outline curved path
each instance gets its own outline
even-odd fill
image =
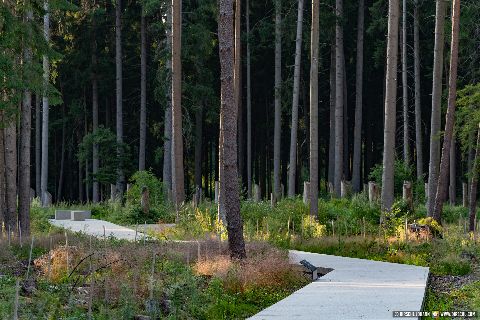
[[[323,277],[297,291],[291,295],[250,318],[254,320],[267,319],[340,319],[344,320],[365,319],[393,319],[393,311],[421,311],[429,273],[429,268],[414,266],[320,254],[291,250],[290,258],[295,264],[304,259],[318,267],[326,267],[335,269]]]

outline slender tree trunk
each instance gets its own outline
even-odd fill
[[[246,49],[247,51],[246,55],[247,81],[247,189],[248,197],[251,198],[252,196],[252,137],[251,106],[251,64],[250,41],[250,31],[249,4],[249,0],[246,0],[246,25],[247,41],[247,45]]]
[[[65,126],[66,126],[65,120],[64,120],[63,120],[62,127],[62,140],[61,153],[60,172],[57,193],[56,198],[56,202],[61,201],[63,195],[62,195],[64,179],[64,172],[65,152],[65,134],[66,130]],[[62,107],[63,115],[63,119],[66,117],[65,110],[65,106],[63,103]]]
[[[410,162],[410,148],[409,144],[410,140],[409,135],[409,122],[408,99],[408,93],[407,70],[407,0],[402,0],[403,5],[402,12],[402,77],[402,89],[403,97],[402,95],[403,111],[403,149],[404,161],[408,166]]]
[[[291,125],[290,148],[289,162],[288,181],[288,197],[295,197],[296,171],[297,165],[296,161],[297,157],[297,142],[298,120],[298,107],[299,97],[300,75],[301,60],[302,38],[303,16],[303,0],[299,0],[298,3],[297,24],[296,35],[295,63],[294,70],[293,96],[292,107],[292,121]]]
[[[18,199],[18,220],[21,227],[21,231],[23,235],[30,235],[30,217],[31,187],[30,182],[31,160],[30,156],[31,140],[31,113],[32,93],[30,89],[26,89],[24,92],[23,103],[21,108],[20,123],[19,169],[18,184],[19,182]],[[32,62],[32,53],[30,48],[26,48],[24,51],[24,64],[28,67]],[[30,24],[34,14],[29,10],[26,14],[26,22]]]
[[[141,82],[140,105],[140,128],[139,151],[139,171],[145,170],[146,137],[146,78],[147,58],[146,29],[146,25],[145,10],[142,5],[141,24]]]
[[[239,178],[242,179],[243,175],[244,162],[243,151],[243,113],[242,108],[241,85],[241,39],[241,0],[235,0],[234,25],[234,53],[235,57],[234,66],[234,94],[235,104],[238,110],[237,131],[238,151],[238,168]]]
[[[385,106],[384,144],[383,163],[382,188],[382,208],[385,210],[390,210],[394,200],[394,172],[395,150],[396,111],[397,87],[397,74],[398,52],[399,10],[399,0],[389,0],[388,28],[387,59],[386,89]]]
[[[333,187],[334,183],[335,159],[335,143],[336,139],[335,130],[335,120],[336,88],[336,56],[335,43],[332,43],[331,47],[330,82],[330,96],[329,123],[330,127],[329,136],[329,159],[328,180]]]
[[[423,139],[422,126],[421,103],[421,95],[420,72],[420,48],[419,25],[419,17],[418,0],[414,0],[414,66],[415,88],[415,116],[416,156],[417,177],[423,184]]]
[[[311,38],[311,55],[310,78],[310,161],[309,165],[310,175],[310,188],[309,192],[310,198],[310,215],[318,218],[318,67],[319,45],[319,0],[312,0],[312,15]]]
[[[453,132],[455,119],[455,114],[457,90],[457,79],[458,53],[460,21],[460,0],[453,0],[452,11],[452,21],[451,46],[449,80],[449,93],[443,144],[440,168],[433,214],[434,219],[441,223],[441,217],[448,184],[447,178],[448,178],[450,155],[450,150],[452,143]]]
[[[5,198],[6,194],[5,167],[5,149],[4,130],[3,126],[0,126],[0,224],[5,223],[5,226],[7,226],[6,212],[5,211],[6,207]],[[0,109],[0,123],[4,123],[3,115],[3,111]]]
[[[97,51],[96,39],[95,18],[92,21],[93,34],[92,49],[92,126],[92,131],[95,135],[98,129],[98,90],[97,67],[97,56],[96,49]],[[99,167],[99,147],[97,143],[94,143],[92,153],[93,157],[92,162],[93,186],[92,184],[92,201],[95,203],[99,202],[99,184],[96,177],[98,173]]]
[[[17,147],[16,120],[15,118],[9,119],[4,130],[5,156],[5,167],[6,205],[5,219],[7,230],[9,226],[11,231],[16,230],[17,214]]]
[[[343,165],[344,147],[343,143],[344,137],[344,131],[343,127],[344,123],[344,87],[343,89],[344,81],[344,74],[343,70],[344,64],[343,35],[343,27],[342,23],[343,13],[343,0],[336,0],[336,11],[337,21],[335,30],[336,38],[336,75],[335,79],[336,87],[335,91],[336,95],[335,102],[335,159],[334,182],[335,195],[340,198],[341,192],[341,181],[343,178]]]
[[[203,107],[198,107],[195,114],[196,121],[195,128],[196,132],[195,133],[195,188],[200,187],[201,189],[202,183],[202,169],[201,171],[202,165],[202,127]]]
[[[231,257],[235,259],[242,259],[246,257],[245,245],[243,235],[243,223],[240,214],[240,203],[238,185],[237,162],[237,109],[235,105],[234,92],[234,72],[233,17],[233,0],[219,0],[219,24],[218,29],[219,49],[221,72],[221,107],[220,114],[222,126],[221,128],[222,144],[220,147],[223,152],[223,159],[220,159],[219,167],[223,167],[224,179],[223,183],[225,196],[224,202],[227,222],[228,238],[230,253]]]
[[[47,202],[48,174],[48,144],[49,136],[48,132],[49,122],[49,106],[48,89],[50,74],[50,69],[49,60],[47,56],[43,56],[43,97],[42,102],[43,106],[42,111],[43,116],[42,123],[42,151],[41,174],[41,198],[42,206],[46,206]],[[48,43],[50,39],[50,22],[49,5],[48,0],[44,1],[44,8],[45,12],[44,19],[44,37]]]
[[[456,141],[454,137],[452,139],[452,144],[450,150],[450,164],[449,183],[450,181],[449,188],[449,197],[450,203],[451,205],[455,205],[456,201]]]
[[[116,68],[116,130],[117,142],[119,145],[117,151],[117,156],[122,160],[123,150],[120,144],[123,144],[123,86],[122,63],[122,42],[121,19],[122,13],[121,0],[116,0],[115,17],[115,32],[116,36],[115,38],[116,50],[115,54]],[[116,195],[118,199],[122,199],[124,190],[124,184],[125,180],[122,161],[120,161],[117,170]]]
[[[480,123],[479,125],[477,136],[477,141],[475,151],[475,155],[472,169],[471,174],[470,193],[469,206],[469,231],[474,233],[475,229],[475,225],[477,208],[477,196],[478,178],[480,150]]]
[[[181,0],[172,0],[172,85],[172,168],[172,187],[175,205],[176,205],[177,210],[185,198],[184,183],[183,149],[182,130],[181,88],[181,33],[181,17],[182,5]]]
[[[42,144],[41,137],[42,124],[41,101],[40,96],[37,92],[35,95],[35,188],[36,196],[41,198],[41,142]]]
[[[427,202],[427,212],[429,216],[433,215],[435,199],[437,187],[438,176],[440,157],[440,138],[441,112],[442,84],[443,64],[444,38],[445,12],[445,1],[441,0],[436,0],[435,36],[433,71],[432,105],[431,123],[430,144],[430,153]]]
[[[363,54],[364,32],[364,0],[359,0],[357,31],[357,53],[356,76],[356,97],[355,116],[354,139],[353,166],[353,171],[352,180],[354,192],[360,192],[362,180],[361,177],[361,164],[362,142],[362,128],[363,84]]]
[[[343,114],[343,167],[342,180],[350,180],[350,157],[349,138],[348,115],[348,100],[346,68],[345,55],[343,55]]]
[[[172,190],[172,83],[172,79],[171,60],[169,56],[166,63],[167,73],[167,82],[168,86],[167,91],[167,101],[165,109],[164,134],[164,147],[163,176],[163,182],[167,192],[167,194],[171,194]],[[172,47],[172,17],[171,6],[169,6],[167,16],[167,26],[166,30],[167,48],[171,53]]]
[[[281,26],[282,22],[281,11],[281,0],[275,0],[275,95],[274,138],[274,173],[273,171],[274,188],[273,193],[274,201],[278,200],[281,194],[280,188],[281,188],[280,174],[281,130],[281,80],[282,82],[281,73]]]

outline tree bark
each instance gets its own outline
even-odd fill
[[[456,141],[454,137],[452,139],[452,144],[450,150],[450,156],[449,154],[450,159],[449,186],[449,200],[451,205],[455,205],[456,201]]]
[[[336,13],[337,19],[335,31],[336,37],[336,75],[335,79],[336,87],[335,92],[336,96],[335,101],[335,158],[334,181],[335,196],[340,197],[341,195],[341,181],[343,177],[343,168],[344,144],[343,146],[344,134],[344,87],[343,89],[344,81],[344,74],[343,70],[344,64],[343,35],[343,27],[342,23],[343,13],[343,0],[336,0]]]
[[[252,196],[252,144],[252,139],[251,104],[251,63],[250,40],[250,27],[249,0],[246,0],[246,26],[247,40],[246,51],[247,85],[247,189],[248,197],[251,198]]]
[[[66,118],[65,110],[65,106],[63,103],[62,108],[62,113],[63,117],[62,126],[62,140],[61,153],[60,170],[58,186],[57,190],[56,199],[57,202],[61,200],[62,196],[63,187],[64,179],[64,174],[65,152],[65,135],[66,129],[65,116]]]
[[[330,98],[329,121],[330,128],[329,133],[329,157],[328,180],[332,187],[334,184],[335,158],[335,138],[336,140],[335,131],[335,121],[336,85],[336,58],[335,43],[332,43],[331,47],[330,68]]]
[[[121,160],[123,153],[121,145],[123,143],[123,86],[122,63],[122,46],[121,17],[122,15],[121,0],[116,0],[115,17],[115,41],[116,49],[115,53],[116,69],[116,130],[117,142],[119,145],[117,149],[117,155]],[[118,199],[122,199],[123,196],[125,179],[123,169],[123,164],[120,160],[117,170],[116,195]]]
[[[460,0],[453,0],[452,11],[451,51],[450,58],[449,85],[449,93],[443,144],[440,168],[433,214],[434,219],[441,223],[441,217],[447,189],[448,183],[447,179],[448,177],[450,157],[450,150],[452,143],[453,132],[455,119],[455,115],[457,90],[458,53],[460,24]]]
[[[408,93],[407,70],[407,6],[407,0],[402,0],[402,53],[402,92],[403,114],[403,150],[404,160],[405,164],[410,165],[410,148],[409,141],[410,143],[409,132],[409,122],[408,99]]]
[[[141,171],[145,170],[146,136],[146,79],[147,57],[146,30],[146,25],[145,10],[142,5],[141,22],[141,82],[140,105],[140,128],[139,151],[139,165],[138,170]]]
[[[48,140],[49,136],[48,132],[49,122],[49,105],[48,90],[50,74],[50,68],[48,56],[43,56],[43,84],[42,113],[43,117],[42,122],[42,151],[41,174],[41,198],[42,206],[46,207],[47,203],[48,174]],[[47,0],[44,3],[45,16],[44,14],[44,36],[47,43],[50,41],[50,23],[49,4]]]
[[[433,73],[432,102],[431,124],[430,141],[430,150],[429,171],[428,184],[427,209],[428,216],[432,216],[433,212],[437,187],[440,156],[440,140],[441,110],[442,86],[443,63],[444,41],[445,9],[445,0],[436,0],[435,34]]]
[[[168,85],[167,94],[167,101],[165,109],[164,134],[164,145],[163,176],[163,181],[167,194],[171,195],[172,191],[172,81],[171,58],[167,57],[166,67],[167,69],[167,81]],[[172,17],[171,6],[169,6],[167,16],[167,25],[166,32],[167,48],[171,53],[172,47]]]
[[[42,141],[41,138],[42,122],[41,103],[40,94],[36,92],[35,97],[35,188],[36,196],[41,199],[41,145]]]
[[[421,94],[420,71],[420,49],[419,26],[419,19],[418,0],[414,0],[414,66],[415,88],[415,134],[416,138],[415,142],[416,154],[417,179],[421,180],[423,183],[423,139],[422,126],[421,103]]]
[[[4,130],[3,125],[0,129],[0,225],[4,222],[7,227],[6,213],[5,211],[6,207],[5,198],[6,194],[5,167],[5,149]],[[0,123],[4,123],[3,114],[3,109],[0,112]]]
[[[95,19],[93,19],[92,22],[93,33],[92,48],[92,133],[95,134],[98,129],[98,89],[97,66],[97,52]],[[94,143],[92,153],[93,157],[92,162],[92,172],[93,176],[92,195],[92,201],[95,203],[99,202],[99,184],[96,178],[99,168],[99,148],[98,144]]]
[[[218,28],[219,46],[219,50],[221,73],[221,108],[220,112],[222,145],[220,147],[223,152],[223,159],[220,159],[219,167],[223,167],[224,179],[223,183],[224,187],[224,199],[227,224],[229,248],[231,257],[235,259],[242,259],[246,257],[245,245],[243,235],[243,225],[240,213],[240,202],[238,186],[237,161],[237,107],[235,106],[234,91],[234,67],[233,22],[233,0],[219,0],[219,23]]]
[[[16,230],[17,214],[17,149],[16,118],[9,119],[4,130],[5,156],[5,184],[6,194],[5,198],[6,202],[5,221],[6,228],[12,230]]]
[[[295,59],[294,74],[292,110],[292,117],[290,141],[289,167],[288,186],[288,197],[295,197],[296,173],[296,169],[297,165],[296,161],[297,155],[297,142],[298,120],[298,105],[299,97],[300,75],[301,60],[302,38],[303,16],[303,0],[298,0],[298,6],[297,21],[296,38]]]
[[[353,172],[352,176],[353,190],[355,192],[360,192],[362,180],[361,177],[361,164],[362,142],[362,128],[363,84],[363,54],[364,32],[364,0],[359,0],[357,31],[357,53],[356,76],[356,97],[355,116],[354,139],[353,166]]]
[[[181,76],[182,72],[181,59],[181,17],[182,5],[181,0],[172,0],[172,86],[172,170],[172,192],[177,210],[185,199],[184,182],[183,150],[182,127],[181,91]]]
[[[309,162],[310,178],[310,186],[309,190],[310,202],[310,215],[318,218],[318,68],[319,46],[319,0],[312,0],[311,45],[310,85],[310,158]]]
[[[471,174],[470,193],[469,206],[469,232],[475,232],[475,226],[477,206],[477,198],[478,176],[479,167],[480,147],[480,123],[478,129],[476,146],[475,151],[475,155],[472,169]]]
[[[384,147],[382,185],[382,210],[390,210],[394,200],[394,172],[395,150],[396,111],[397,87],[398,41],[399,15],[399,0],[389,0],[387,56],[386,92],[385,101]]]
[[[243,135],[243,113],[242,108],[241,85],[242,82],[241,77],[241,8],[241,0],[235,0],[234,25],[234,53],[235,57],[234,66],[234,94],[235,104],[238,110],[237,130],[238,152],[238,170],[240,181],[243,177],[244,159],[243,154],[244,150]]]
[[[281,188],[280,175],[281,129],[281,80],[282,82],[281,73],[281,26],[282,22],[281,11],[281,0],[275,0],[275,91],[275,97],[274,134],[274,157],[273,161],[274,167],[273,177],[274,183],[274,187],[273,194],[275,203],[279,198],[281,193],[280,188]]]

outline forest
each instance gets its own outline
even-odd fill
[[[480,153],[480,0],[311,0],[171,0],[3,0],[0,9],[0,278],[0,318],[10,319],[245,319],[293,294],[310,283],[293,257],[294,251],[373,260],[429,268],[419,311],[475,311],[480,318],[480,219],[477,205]],[[112,228],[100,223],[108,223],[132,234],[124,237]]]

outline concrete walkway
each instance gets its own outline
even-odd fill
[[[339,319],[343,320],[366,319],[370,320],[379,319],[393,319],[393,311],[421,311],[424,298],[429,270],[429,268],[359,259],[342,257],[290,250],[290,258],[292,262],[297,263],[304,259],[319,267],[328,267],[334,270],[282,300],[250,318],[254,320],[267,319]]]
[[[123,239],[131,241],[135,241],[135,230],[131,229],[111,223],[106,221],[94,219],[87,219],[83,221],[61,220],[49,219],[50,223],[53,225],[67,229],[68,229],[74,232],[83,232],[89,235],[97,237],[104,237],[104,227],[105,229],[105,233],[107,237],[112,236],[119,239]],[[145,235],[139,231],[143,231],[144,227],[142,224],[138,226],[137,240],[142,240]]]

